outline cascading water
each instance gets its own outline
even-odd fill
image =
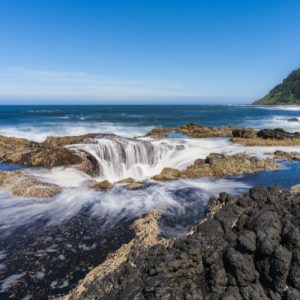
[[[142,180],[153,176],[160,173],[164,167],[183,169],[192,164],[197,159],[204,158],[211,153],[222,153],[233,154],[242,152],[263,157],[268,152],[270,153],[281,149],[285,151],[296,151],[295,147],[272,148],[260,147],[242,147],[230,143],[228,139],[221,138],[201,139],[168,139],[156,140],[135,138],[128,138],[112,135],[102,135],[94,139],[86,140],[84,144],[72,145],[68,147],[76,151],[84,151],[89,153],[97,160],[100,171],[100,178],[97,180],[102,180],[106,179],[112,182],[115,182],[125,178],[131,177],[137,180]]]
[[[88,141],[88,143],[72,146],[70,147],[75,150],[83,150],[94,156],[98,162],[100,170],[100,178],[115,181],[128,177],[132,177],[137,179],[154,175],[161,160],[179,150],[180,147],[173,144],[162,141],[158,142],[139,139],[132,139],[111,135],[104,135]]]

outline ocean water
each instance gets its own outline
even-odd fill
[[[154,182],[151,177],[161,172],[164,167],[170,167],[182,169],[213,152],[230,154],[246,153],[260,157],[267,157],[277,149],[300,152],[300,147],[247,147],[231,144],[228,138],[190,139],[183,135],[174,134],[168,138],[157,141],[141,137],[153,127],[176,127],[189,122],[212,126],[233,126],[261,128],[273,128],[280,127],[290,131],[300,131],[300,107],[203,106],[0,106],[0,134],[21,137],[42,142],[47,136],[76,135],[92,132],[116,134],[120,137],[99,137],[90,144],[70,145],[71,149],[87,151],[97,159],[101,175],[97,178],[92,178],[75,169],[62,167],[50,169],[36,168],[24,168],[31,174],[43,181],[60,185],[63,192],[51,199],[41,200],[16,198],[7,190],[0,190],[0,298],[35,299],[44,299],[66,293],[93,267],[102,262],[108,254],[133,237],[133,233],[130,226],[135,219],[154,209],[159,211],[162,215],[159,225],[164,236],[175,237],[180,235],[206,215],[208,199],[224,191],[233,194],[245,193],[251,186],[262,186],[277,185],[287,188],[300,182],[300,162],[282,162],[280,170],[273,172],[265,172],[221,178],[203,178],[191,180],[177,180],[166,182]],[[144,182],[144,188],[137,190],[130,190],[120,184],[108,191],[94,191],[88,188],[88,183],[91,179],[102,180],[107,179],[114,182],[127,177],[131,177]],[[10,171],[23,170],[22,166],[0,163],[0,171]]]
[[[202,124],[210,126],[236,126],[262,128],[271,128],[280,127],[292,131],[300,130],[300,123],[294,118],[300,118],[300,107],[266,107],[240,106],[200,105],[186,106],[182,105],[178,106],[154,106],[140,105],[124,106],[120,105],[110,106],[95,106],[0,106],[0,134],[22,137],[37,141],[41,141],[49,135],[74,135],[83,134],[89,132],[113,133],[129,137],[139,136],[144,134],[153,127],[177,127],[183,124],[190,122]]]

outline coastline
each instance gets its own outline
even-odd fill
[[[47,294],[57,297],[69,292],[84,276],[88,276],[89,290],[93,288],[92,278],[106,278],[114,277],[115,270],[128,262],[128,256],[138,257],[135,251],[146,256],[149,248],[156,247],[158,243],[172,248],[173,243],[191,235],[195,224],[207,222],[223,205],[217,204],[213,207],[208,202],[210,195],[215,197],[221,192],[227,191],[232,194],[240,194],[247,191],[253,184],[247,185],[247,181],[252,182],[251,175],[259,177],[263,173],[267,177],[274,178],[274,182],[283,182],[281,176],[275,180],[277,173],[287,178],[282,161],[297,165],[300,157],[297,152],[298,138],[297,134],[273,130],[267,131],[271,136],[256,137],[258,133],[267,132],[248,128],[224,127],[210,127],[193,124],[188,124],[181,127],[187,137],[133,138],[126,138],[110,134],[95,134],[79,136],[50,137],[41,143],[15,138],[1,137],[0,152],[3,161],[23,164],[26,168],[22,170],[1,171],[1,191],[12,207],[4,207],[1,215],[7,231],[0,242],[5,254],[23,258],[26,252],[33,256],[23,265],[12,257],[8,257],[5,262],[8,266],[14,265],[17,269],[5,277],[2,286],[9,282],[11,276],[22,276],[3,291],[5,295],[43,295],[46,291],[40,284],[51,286]],[[153,180],[146,172],[144,177],[129,178],[120,173],[122,177],[103,188],[100,183],[102,179],[96,171],[106,170],[111,172],[116,154],[102,158],[98,151],[113,149],[123,152],[122,147],[129,146],[140,151],[131,153],[144,153],[144,163],[156,165],[160,160],[153,160],[153,154],[165,155],[170,151],[171,157],[179,155],[175,160],[167,159],[166,163],[174,163],[172,171],[162,182]],[[250,140],[254,137],[263,141],[271,139],[276,147],[249,147],[231,143],[233,135],[238,135],[241,139]],[[154,233],[149,240],[143,226],[134,234],[131,224],[144,221],[136,221],[142,216],[146,216],[151,209],[156,209],[146,223],[154,224],[149,230]],[[40,271],[36,265],[30,275],[24,268],[30,265],[33,258],[44,267]],[[19,218],[13,225],[10,218],[15,215],[14,208],[21,205],[22,209],[18,213]],[[109,159],[111,163],[107,169],[101,169],[98,165]],[[276,146],[286,139],[292,146]],[[65,152],[60,149],[68,149],[71,160],[66,160]],[[26,282],[33,283],[27,291],[23,288]],[[188,152],[190,160],[183,165],[182,161],[186,156]],[[133,250],[143,246],[144,240],[150,242],[141,250]],[[156,176],[162,175],[157,168],[152,172]],[[31,232],[40,232],[38,241]],[[166,172],[161,163],[160,169],[165,177]],[[300,182],[294,175],[294,185]],[[72,160],[77,154],[81,161]],[[297,143],[290,143],[291,135]],[[26,183],[28,189],[19,189]],[[96,184],[95,188],[90,188],[91,182]],[[13,239],[18,237],[18,247]],[[81,159],[86,160],[83,169]],[[92,269],[93,276],[86,274]],[[56,156],[48,156],[51,151]],[[45,189],[49,192],[45,198]],[[137,240],[134,235],[142,237]],[[210,211],[207,216],[207,210],[210,206]],[[94,297],[92,294],[83,297]],[[81,290],[83,280],[79,285]],[[112,264],[115,268],[108,268]],[[133,166],[138,162],[133,161]]]

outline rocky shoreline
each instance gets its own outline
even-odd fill
[[[108,190],[117,184],[126,185],[128,189],[139,189],[143,187],[143,183],[131,178],[124,178],[118,182],[100,181],[94,181],[92,178],[100,175],[101,168],[97,159],[85,150],[70,146],[81,144],[86,145],[95,143],[95,138],[119,138],[110,134],[87,134],[82,136],[50,137],[40,143],[34,142],[19,138],[0,136],[0,161],[30,167],[52,168],[61,166],[74,168],[90,176],[91,182],[87,185],[94,190]],[[164,168],[160,173],[151,178],[159,181],[172,180],[180,178],[195,178],[217,176],[227,176],[239,174],[255,173],[264,170],[272,171],[278,168],[275,160],[299,160],[300,156],[298,153],[278,152],[273,154],[273,158],[261,159],[244,154],[225,155],[225,154],[212,153],[204,159],[199,159],[185,169],[181,170],[168,167]],[[180,133],[192,138],[230,137],[232,142],[247,146],[296,145],[300,142],[300,134],[286,132],[280,129],[267,129],[258,131],[250,128],[235,128],[231,127],[213,128],[190,123],[177,128],[156,128],[150,131],[146,136],[156,139],[166,138],[170,133]],[[41,198],[51,197],[62,191],[59,186],[45,182],[25,172],[12,172],[6,173],[0,171],[0,186],[11,191],[14,196]]]
[[[231,142],[234,143],[246,146],[285,146],[300,145],[300,132],[291,133],[286,131],[280,128],[258,130],[251,128],[229,127],[209,127],[196,124],[190,123],[184,125],[179,128],[155,128],[148,132],[146,136],[156,139],[166,138],[170,134],[174,133],[183,134],[190,138],[201,138],[222,137],[226,137],[230,138]]]
[[[176,240],[161,240],[157,235],[156,219],[150,214],[145,220],[152,229],[143,230],[144,235],[142,239],[138,236],[128,244],[122,247],[115,255],[109,258],[109,270],[105,262],[92,271],[65,299],[242,299],[250,300],[269,299],[275,300],[284,299],[291,300],[300,299],[300,266],[299,261],[300,239],[300,226],[299,222],[300,208],[300,194],[277,187],[268,188],[253,188],[246,194],[239,196],[232,196],[224,193],[209,201],[209,212],[206,219],[201,221],[182,237]],[[147,235],[152,243],[144,243]]]
[[[23,232],[15,230],[14,235],[19,235],[21,241],[15,250],[9,242],[1,241],[8,252],[24,254],[28,243],[37,252],[36,257],[44,254],[48,261],[38,257],[34,272],[27,274],[23,269],[23,263],[18,261],[16,269],[4,274],[26,273],[17,285],[6,291],[7,295],[26,295],[27,281],[31,281],[30,292],[34,295],[46,295],[50,285],[50,294],[56,297],[70,291],[90,269],[94,268],[66,298],[71,299],[247,299],[298,299],[300,289],[297,251],[298,247],[298,213],[299,185],[289,191],[278,188],[254,189],[244,196],[232,196],[224,194],[210,200],[207,217],[178,239],[162,237],[158,223],[166,217],[163,213],[160,221],[160,212],[154,211],[134,222],[133,226],[128,227],[142,212],[129,220],[120,219],[119,228],[113,230],[114,240],[110,242],[110,232],[100,232],[104,221],[101,217],[88,219],[92,203],[82,207],[82,212],[65,223],[49,228],[43,228],[37,241],[29,227]],[[52,168],[56,167],[73,168],[82,172],[83,179],[79,186],[103,199],[114,193],[143,193],[151,186],[173,184],[168,180],[222,177],[278,170],[280,161],[300,161],[300,153],[278,150],[260,158],[243,153],[231,154],[210,153],[206,158],[197,160],[183,169],[166,168],[149,180],[139,180],[129,177],[117,181],[99,180],[101,165],[94,155],[78,145],[99,145],[95,139],[109,138],[131,143],[136,141],[112,135],[89,134],[81,136],[49,137],[42,143],[32,142],[24,139],[0,136],[0,161],[30,167]],[[147,136],[151,139],[168,138],[170,133],[179,133],[193,139],[219,137],[246,146],[283,146],[300,144],[300,135],[277,129],[256,130],[249,128],[214,128],[193,124],[187,124],[178,128],[153,129]],[[0,189],[14,196],[31,199],[50,199],[43,203],[50,203],[70,192],[73,188],[61,186],[58,180],[51,183],[37,173],[30,169],[19,171],[0,171]],[[50,277],[36,284],[32,278],[37,275],[40,262],[45,262],[46,270],[53,264],[61,269],[61,279],[57,271],[46,272]],[[64,238],[56,240],[57,247],[72,264],[66,268],[61,257],[50,257],[57,229]],[[186,194],[185,201],[195,201],[195,190],[183,188],[177,194]],[[206,215],[206,201],[201,211],[184,229]],[[70,244],[73,238],[77,242],[69,249],[64,249],[66,236]],[[80,267],[76,262],[78,258],[76,252],[89,255],[80,260]],[[39,250],[51,234],[47,250]],[[154,147],[147,139],[140,139],[146,147]],[[13,256],[8,264],[12,269],[15,263]],[[47,219],[36,222],[37,229]],[[287,236],[290,231],[296,233],[291,237]],[[116,251],[106,258],[107,252]],[[107,242],[101,243],[104,235]],[[88,243],[82,242],[82,238],[87,239]],[[181,145],[180,151],[184,151],[185,147]],[[188,214],[179,219],[189,218]],[[27,269],[32,262],[28,261]],[[97,193],[91,190],[102,191]]]

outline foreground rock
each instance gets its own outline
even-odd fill
[[[289,300],[300,299],[300,266],[299,262],[300,244],[300,226],[299,222],[300,208],[300,194],[274,187],[270,188],[253,188],[246,194],[242,196],[231,196],[224,193],[217,198],[212,198],[209,204],[210,212],[207,219],[195,226],[189,233],[173,242],[159,242],[156,237],[150,245],[146,247],[140,243],[139,237],[121,248],[117,253],[91,272],[67,298],[72,299],[224,299],[258,300],[270,299],[274,300],[285,299]]]
[[[96,190],[111,190],[109,189],[113,188],[113,184],[107,180],[103,180],[105,181],[92,181],[89,185],[90,188]]]
[[[93,156],[83,151],[76,151],[63,147],[66,145],[88,141],[91,137],[95,137],[95,134],[90,134],[86,135],[69,137],[50,137],[41,143],[34,142],[19,138],[12,137],[0,136],[0,161],[4,162],[17,164],[25,166],[50,168],[60,166],[74,167],[86,173],[91,176],[95,176],[99,175],[99,167],[97,162]]]
[[[239,174],[252,173],[264,170],[274,171],[278,168],[274,160],[270,159],[260,159],[244,154],[226,155],[224,154],[212,153],[204,159],[199,159],[194,162],[194,164],[188,167],[184,170],[181,170],[169,168],[164,168],[160,174],[153,177],[153,179],[162,181],[167,180],[171,180],[179,178],[194,178],[216,176],[227,176]]]
[[[135,238],[129,243],[124,245],[113,254],[109,255],[106,261],[91,271],[69,296],[68,294],[64,299],[93,299],[106,298],[106,294],[114,291],[111,289],[115,288],[108,279],[114,272],[118,272],[128,260],[128,256],[134,253],[136,258],[139,254],[141,257],[145,256],[149,248],[154,245],[168,245],[170,241],[157,237],[159,236],[159,228],[156,221],[159,219],[159,214],[153,211],[145,217],[135,221],[133,227],[135,231]],[[91,294],[90,289],[94,282],[103,282],[104,289]],[[122,285],[122,280],[117,284],[120,288]]]
[[[0,188],[5,189],[11,192],[14,196],[26,198],[36,198],[43,199],[52,197],[56,195],[61,192],[61,188],[57,185],[49,183],[44,182],[35,177],[32,176],[24,172],[12,172],[0,171]]]

